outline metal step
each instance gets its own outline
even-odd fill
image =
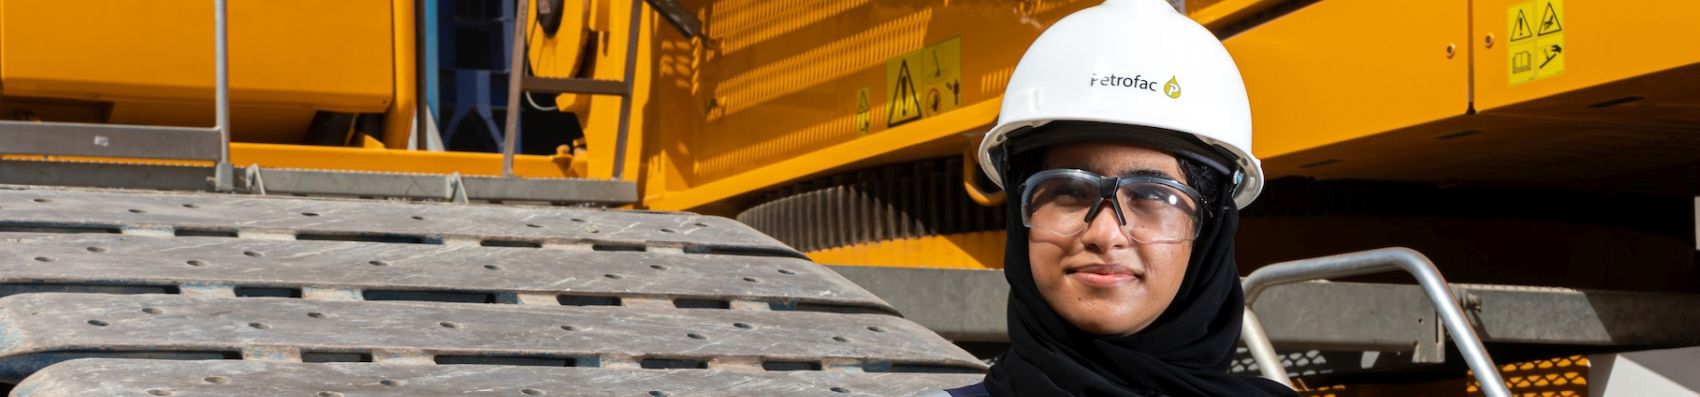
[[[214,237],[161,237],[103,234],[0,233],[0,296],[32,291],[130,291],[228,296],[288,296],[322,300],[408,300],[555,305],[580,300],[652,304],[766,308],[825,307],[840,311],[895,313],[891,307],[872,294],[813,263],[798,258],[656,252],[598,251],[588,246],[528,248],[328,241],[285,241]]]
[[[31,228],[81,230],[162,236],[177,235],[227,235],[263,239],[344,240],[459,245],[564,245],[678,249],[693,253],[730,252],[802,257],[798,252],[733,220],[685,213],[655,213],[550,207],[526,207],[322,199],[311,200],[197,193],[129,192],[61,189],[28,189],[0,187],[0,227],[27,230]]]
[[[760,311],[587,306],[458,305],[410,302],[346,302],[267,298],[198,298],[168,295],[33,293],[0,298],[0,328],[8,338],[0,348],[0,380],[15,382],[43,366],[78,357],[126,357],[138,352],[153,358],[384,362],[425,364],[498,363],[563,366],[653,368],[775,368],[815,370],[845,366],[871,371],[975,373],[984,365],[924,328],[894,316],[786,311]]]
[[[272,395],[342,393],[390,395],[555,394],[641,395],[648,392],[719,395],[898,395],[973,383],[985,364],[931,331],[899,316],[886,302],[775,240],[729,219],[680,213],[189,193],[86,190],[0,186],[0,347],[0,383],[24,382],[13,394]]]
[[[725,370],[642,370],[599,368],[565,368],[465,365],[446,366],[339,363],[310,364],[239,361],[176,361],[81,359],[50,367],[18,386],[16,394],[37,397],[76,396],[396,396],[527,396],[531,395],[634,396],[908,396],[939,389],[938,385],[964,385],[979,381],[980,375],[940,374],[900,374],[808,371],[774,372],[741,372]]]

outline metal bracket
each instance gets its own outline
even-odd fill
[[[262,174],[258,164],[252,164],[245,168],[245,190],[252,194],[263,195],[267,194]]]
[[[451,193],[450,200],[459,204],[467,204],[469,201],[464,182],[458,171],[450,174],[449,178],[447,179]]]

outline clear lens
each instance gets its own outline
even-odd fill
[[[1131,183],[1118,188],[1117,199],[1126,220],[1125,231],[1136,240],[1148,243],[1186,241],[1195,238],[1198,206],[1190,196],[1172,187],[1155,183]]]
[[[1089,221],[1126,221],[1122,226],[1123,232],[1131,238],[1142,243],[1154,243],[1188,241],[1196,238],[1199,207],[1192,195],[1173,186],[1153,181],[1124,181],[1115,191],[1114,204],[1107,202],[1101,192],[1100,185],[1105,179],[1078,174],[1049,175],[1030,184],[1023,204],[1024,222],[1032,229],[1063,235],[1074,235],[1086,230]],[[1110,219],[1098,214],[1095,219],[1086,219],[1095,206],[1102,212],[1120,210],[1119,220],[1112,212]]]
[[[1069,176],[1060,176],[1045,179],[1030,187],[1031,192],[1024,206],[1028,227],[1066,235],[1071,235],[1084,230],[1086,214],[1095,206],[1101,204],[1101,196],[1097,182]]]

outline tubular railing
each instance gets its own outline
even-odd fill
[[[1406,248],[1385,248],[1379,249],[1268,265],[1253,272],[1242,281],[1246,308],[1242,331],[1242,338],[1264,376],[1291,386],[1291,381],[1251,308],[1259,295],[1267,288],[1278,285],[1402,270],[1414,276],[1434,306],[1443,324],[1468,365],[1474,372],[1484,394],[1489,397],[1509,397],[1510,393],[1491,358],[1467,319],[1458,301],[1433,263],[1419,252]]]

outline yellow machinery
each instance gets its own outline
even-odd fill
[[[1242,224],[1241,264],[1257,264],[1394,243],[1416,243],[1462,281],[1674,292],[1700,291],[1691,224],[1682,216],[1700,183],[1700,48],[1682,43],[1700,32],[1687,16],[1700,14],[1700,4],[1679,0],[1630,5],[1598,0],[1455,0],[1408,2],[1365,0],[1188,0],[1171,2],[1222,37],[1242,69],[1253,104],[1255,148],[1273,184]],[[964,155],[996,118],[1004,83],[1026,46],[1050,23],[1097,0],[921,1],[828,0],[526,1],[523,45],[529,78],[580,79],[585,85],[555,98],[560,111],[577,114],[584,132],[583,147],[563,147],[553,156],[515,155],[513,176],[619,179],[636,183],[635,207],[734,216],[826,263],[916,268],[994,269],[1002,266],[1001,192],[989,191]],[[418,151],[417,78],[413,0],[237,1],[231,5],[232,166],[503,176],[501,154]],[[0,0],[0,115],[22,120],[205,126],[212,107],[207,2],[191,0],[65,2],[42,0]],[[301,145],[319,111],[384,116],[382,130],[343,129],[353,138],[332,146]],[[561,14],[559,34],[538,34],[540,6]],[[81,157],[5,154],[3,159],[98,160]]]
[[[1692,78],[1700,52],[1657,39],[1693,35],[1678,18],[1693,7],[1680,1],[1657,13],[1590,2],[1456,1],[1393,6],[1370,1],[1196,0],[1182,4],[1191,16],[1221,33],[1240,64],[1255,104],[1256,148],[1271,176],[1591,188],[1632,183],[1637,191],[1694,194]],[[797,2],[686,1],[680,7],[703,24],[702,34],[685,37],[655,13],[642,13],[636,54],[624,53],[630,1],[564,2],[561,35],[543,37],[528,18],[529,68],[533,76],[621,80],[627,54],[637,60],[626,154],[614,156],[619,126],[619,96],[568,93],[556,98],[562,111],[581,113],[586,148],[562,148],[556,156],[517,155],[515,173],[520,176],[609,178],[617,173],[640,184],[640,207],[735,215],[805,186],[841,185],[858,172],[913,174],[917,166],[964,188],[962,196],[985,205],[1002,198],[974,188],[972,167],[946,159],[966,152],[981,129],[995,119],[1001,85],[1024,47],[1047,23],[1095,1],[1045,0],[928,3],[818,0]],[[236,2],[230,7],[234,166],[500,175],[499,155],[407,150],[416,133],[413,1]],[[13,119],[159,125],[208,126],[212,82],[206,1],[64,3],[39,0],[0,1],[0,104]],[[853,238],[812,245],[810,252],[822,261],[875,265],[995,268],[1001,239],[987,226],[946,228],[953,233],[885,233],[904,238]],[[337,147],[301,145],[316,112],[386,115],[383,131],[357,131]],[[1529,7],[1525,23],[1542,24],[1547,3],[1562,10],[1550,34],[1522,40],[1513,11]],[[1518,73],[1534,49],[1557,55],[1540,74]]]

